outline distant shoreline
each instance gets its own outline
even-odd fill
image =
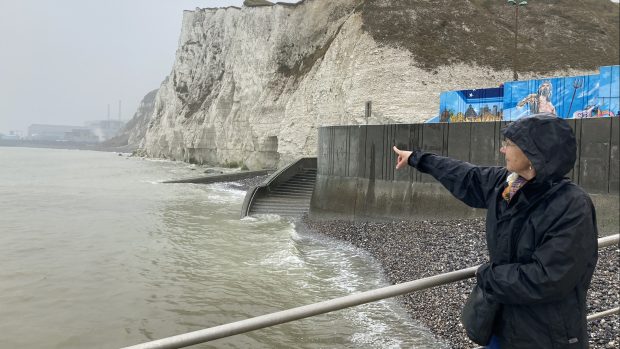
[[[90,150],[95,151],[118,152],[123,152],[130,153],[137,149],[135,146],[130,146],[112,147],[106,146],[100,143],[90,143],[66,141],[53,141],[31,140],[8,140],[0,139],[0,147],[18,147],[37,148],[60,149]]]

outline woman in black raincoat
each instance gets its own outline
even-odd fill
[[[576,157],[576,140],[567,122],[550,114],[538,114],[522,118],[508,125],[502,132],[505,138],[501,151],[505,155],[506,167],[483,167],[417,150],[412,152],[393,148],[398,156],[397,169],[408,164],[425,173],[429,173],[440,182],[457,198],[472,207],[487,209],[486,236],[490,260],[476,271],[477,282],[487,302],[499,304],[499,311],[494,321],[492,342],[499,343],[500,349],[521,348],[588,348],[586,316],[586,296],[597,261],[597,227],[594,207],[588,194],[564,176],[573,168]]]

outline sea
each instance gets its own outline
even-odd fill
[[[202,176],[207,168],[186,163],[142,158],[111,152],[32,148],[0,147],[0,348],[119,348],[198,330],[373,289],[388,285],[379,265],[367,254],[349,245],[308,232],[298,231],[294,222],[275,215],[239,218],[245,191],[241,183],[193,184],[167,184],[162,181]],[[396,299],[388,299],[197,345],[191,348],[433,348],[444,347],[429,331],[408,316]]]

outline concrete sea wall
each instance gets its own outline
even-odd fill
[[[484,216],[485,210],[469,208],[456,199],[433,178],[410,167],[395,171],[396,159],[391,147],[395,144],[402,149],[421,148],[434,153],[467,161],[479,165],[504,166],[504,157],[499,151],[502,138],[500,131],[508,122],[499,122],[371,125],[365,126],[342,126],[320,127],[318,137],[317,164],[318,170],[315,188],[311,203],[311,215],[314,219],[337,218],[356,220],[372,219],[376,220],[440,218],[464,218]],[[578,157],[574,168],[568,176],[590,193],[596,206],[600,232],[617,233],[619,217],[619,117],[609,118],[575,119],[567,120],[573,128],[578,142]]]

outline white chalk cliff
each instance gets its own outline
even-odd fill
[[[469,64],[458,63],[422,70],[409,50],[380,43],[362,28],[361,0],[307,0],[294,6],[281,4],[257,7],[202,9],[184,12],[181,36],[172,71],[159,90],[146,134],[141,146],[148,156],[202,163],[243,164],[251,169],[276,167],[300,156],[316,156],[318,126],[333,125],[421,122],[438,114],[439,96],[441,91],[480,87],[492,87],[511,79],[512,73],[510,69],[497,69]],[[368,121],[364,118],[366,101],[372,101],[372,116]],[[523,79],[534,75],[522,74]]]

